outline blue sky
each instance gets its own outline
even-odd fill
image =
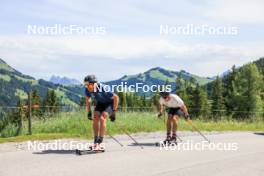
[[[220,74],[228,69],[233,65],[240,65],[264,56],[264,34],[263,30],[264,24],[264,1],[258,0],[247,0],[243,1],[235,0],[118,0],[93,0],[54,0],[26,1],[14,0],[1,2],[0,11],[0,57],[6,61],[12,66],[24,73],[40,78],[48,79],[52,75],[67,76],[81,80],[87,74],[96,74],[103,81],[115,79],[125,75],[139,73],[158,66],[173,70],[179,70],[183,69],[197,75],[206,76],[212,76]],[[52,26],[56,24],[86,26],[105,26],[105,35],[86,36],[70,35],[66,36],[60,35],[27,35],[27,25]],[[167,25],[171,27],[188,25],[189,24],[196,26],[206,25],[216,27],[237,27],[237,35],[188,35],[178,34],[160,35],[160,25]]]

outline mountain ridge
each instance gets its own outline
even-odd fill
[[[81,85],[80,81],[77,81],[79,80],[73,78],[69,78],[64,76],[63,77],[59,76],[52,75],[52,76],[49,80],[49,82],[51,82],[55,84],[59,84],[67,86],[74,85]]]
[[[60,100],[63,104],[78,104],[83,96],[84,86],[80,84],[76,85],[73,84],[69,85],[56,84],[52,82],[41,79],[37,80],[33,77],[24,74],[18,71],[7,64],[4,60],[0,58],[0,83],[1,87],[0,98],[0,106],[3,105],[3,106],[10,105],[15,106],[18,99],[18,97],[26,99],[27,94],[26,93],[30,90],[38,90],[42,98],[44,97],[48,89],[53,89],[57,93]],[[166,69],[161,67],[155,67],[149,69],[144,72],[136,74],[130,75],[125,75],[119,78],[119,79],[103,82],[108,85],[119,85],[123,82],[127,82],[127,85],[134,85],[137,83],[142,83],[145,85],[163,85],[168,84],[172,85],[172,89],[175,90],[176,88],[176,79],[178,78],[182,80],[188,80],[194,84],[205,85],[209,85],[216,77],[202,77],[188,72],[184,70],[177,71],[171,70]],[[255,63],[260,63],[257,65],[264,65],[263,58],[259,59],[261,60],[251,61]],[[152,95],[151,93],[143,94],[139,92],[140,95],[144,95],[148,96]],[[230,71],[226,71],[223,75],[224,76],[228,75]],[[261,71],[264,73],[264,70]]]
[[[213,78],[207,78],[195,75],[190,73],[183,70],[178,71],[168,70],[161,67],[154,67],[142,73],[131,75],[125,75],[119,79],[105,82],[105,84],[112,85],[118,85],[122,83],[120,82],[126,82],[128,86],[130,85],[134,85],[137,83],[142,83],[145,85],[163,85],[167,83],[172,85],[172,88],[175,89],[176,87],[176,80],[179,76],[181,78],[180,79],[196,81],[195,82],[201,85],[203,85],[213,81]],[[148,94],[143,94],[148,96],[152,94],[150,93],[146,93]],[[142,92],[139,93],[142,94]]]
[[[0,106],[15,106],[19,98],[23,100],[27,98],[27,93],[30,91],[37,90],[39,93],[42,100],[45,96],[47,91],[53,89],[56,93],[60,104],[66,104],[75,105],[79,104],[82,95],[80,90],[75,91],[74,87],[69,87],[58,84],[54,84],[50,82],[46,81],[42,79],[37,80],[33,77],[24,74],[20,72],[13,68],[9,65],[2,59],[0,59],[0,83],[1,87],[0,96]]]

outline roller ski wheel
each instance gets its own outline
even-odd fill
[[[78,150],[77,148],[76,153],[76,155],[81,155],[92,154],[103,153],[106,151],[104,150]]]
[[[177,146],[177,141],[176,137],[172,137],[170,141],[170,146],[172,144],[176,144]]]
[[[168,139],[170,140],[167,139],[161,142],[156,142],[155,145],[158,146],[164,146],[177,145],[177,143],[176,139]]]
[[[77,148],[76,153],[78,155],[90,154],[97,153],[101,153],[105,152],[105,147],[101,144],[94,144],[88,147],[90,148],[87,150],[78,150]]]

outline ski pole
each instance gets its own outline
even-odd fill
[[[187,123],[192,126],[192,128],[200,134],[204,139],[210,143],[210,140],[199,130],[197,128],[192,122],[191,120],[187,120]]]
[[[111,137],[109,138],[111,138],[122,147],[125,146],[120,142],[108,132],[107,131],[107,135]]]
[[[119,125],[115,124],[117,128],[118,128],[122,131],[132,140],[139,146],[141,147],[142,150],[143,148],[143,146],[134,139],[127,131],[123,129],[124,128]]]
[[[183,141],[176,133],[176,138],[177,138],[181,141],[179,142],[183,142]]]

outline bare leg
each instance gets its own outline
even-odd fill
[[[169,115],[167,121],[167,139],[171,137],[171,132],[172,126],[171,115]]]
[[[99,137],[99,131],[100,123],[99,125],[100,117],[100,113],[96,111],[94,114],[93,124],[93,128],[95,140],[97,140],[95,139]]]
[[[100,134],[99,135],[100,137],[104,137],[106,130],[106,122],[108,115],[108,113],[107,112],[103,112],[101,116],[100,117]]]
[[[172,119],[171,117],[172,121],[172,138],[176,140],[176,134],[178,126],[178,120],[179,118],[176,114],[175,117],[174,115]]]

